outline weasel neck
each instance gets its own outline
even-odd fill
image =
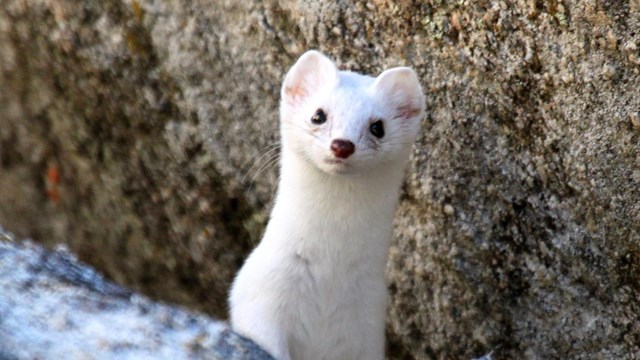
[[[309,250],[345,254],[371,251],[371,255],[381,259],[385,258],[392,235],[392,222],[399,195],[404,168],[400,165],[393,169],[381,169],[377,174],[349,175],[330,175],[294,156],[283,154],[281,177],[275,204],[263,241],[280,244],[282,250],[288,249],[303,253]]]
[[[276,203],[282,202],[291,205],[304,205],[304,208],[328,211],[321,215],[333,218],[351,214],[351,216],[373,214],[382,210],[387,210],[392,214],[398,199],[404,167],[396,165],[393,169],[376,169],[371,173],[339,175],[328,174],[305,161],[292,154],[283,154],[283,160],[281,168],[281,176]],[[348,221],[349,216],[343,220]]]

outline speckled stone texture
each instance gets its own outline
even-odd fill
[[[113,279],[157,298],[177,302],[224,318],[225,294],[233,275],[265,225],[278,173],[269,161],[276,153],[278,92],[283,75],[304,50],[315,47],[335,58],[342,68],[375,74],[390,66],[407,65],[417,70],[427,94],[427,115],[413,155],[396,221],[397,231],[388,266],[391,296],[388,333],[390,359],[468,359],[491,353],[493,359],[609,359],[640,358],[640,94],[640,2],[636,0],[606,1],[209,1],[147,0],[84,2],[66,0],[5,0],[0,8],[0,223],[22,236],[30,236],[49,245],[61,242]]]
[[[34,243],[17,242],[0,228],[0,337],[0,359],[199,359],[222,360],[274,360],[251,341],[232,332],[224,323],[171,306],[155,303],[124,288],[104,280],[100,274],[83,264],[62,248],[50,253]]]

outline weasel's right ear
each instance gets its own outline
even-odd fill
[[[314,50],[310,50],[303,54],[289,71],[285,78],[281,92],[282,99],[289,105],[295,105],[304,101],[307,97],[315,92],[321,87],[334,85],[338,80],[338,71],[333,61],[318,51]]]

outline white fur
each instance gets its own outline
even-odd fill
[[[392,231],[392,220],[398,199],[405,166],[424,111],[424,98],[415,73],[409,68],[397,68],[386,71],[376,78],[338,71],[333,62],[317,51],[309,51],[302,56],[286,76],[282,89],[281,118],[282,151],[281,158],[281,178],[275,203],[264,237],[237,275],[230,296],[231,323],[235,331],[252,339],[280,360],[384,359],[384,335],[387,294],[384,272]],[[333,139],[349,140],[355,144],[355,151],[349,158],[337,162],[329,147]],[[381,139],[375,138],[369,131],[370,122],[383,119],[386,135]],[[327,122],[321,125],[313,125],[310,120],[319,107],[327,113]]]

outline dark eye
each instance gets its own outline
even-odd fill
[[[374,136],[378,138],[382,138],[385,135],[383,121],[379,120],[374,122],[370,125],[370,131]]]
[[[316,125],[318,125],[322,124],[326,122],[326,116],[325,112],[321,109],[318,109],[315,113],[311,118],[311,122]]]

